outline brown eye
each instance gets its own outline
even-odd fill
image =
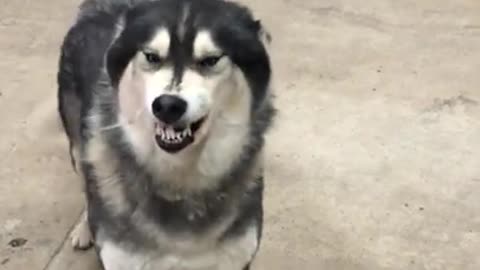
[[[197,65],[201,68],[210,68],[216,65],[221,58],[223,56],[209,56],[197,62]]]
[[[158,65],[162,63],[163,61],[163,59],[158,55],[157,54],[148,52],[144,52],[145,57],[148,63],[155,65]]]

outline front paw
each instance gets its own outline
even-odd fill
[[[93,238],[89,228],[89,226],[86,213],[85,212],[82,216],[82,217],[70,234],[70,238],[72,246],[75,249],[85,250],[91,247],[93,243]]]

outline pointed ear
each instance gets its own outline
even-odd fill
[[[256,20],[255,23],[258,36],[261,42],[267,47],[271,44],[272,40],[272,36],[271,35],[263,25],[261,21],[260,20]]]

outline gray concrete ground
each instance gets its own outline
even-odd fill
[[[268,147],[265,238],[254,269],[349,270],[406,269],[451,270],[480,270],[480,102],[480,0],[379,0],[365,1],[343,0],[247,0],[272,32],[274,39],[272,50],[274,61],[277,102],[280,112],[276,127],[270,134]],[[55,114],[55,74],[60,41],[73,17],[78,0],[5,0],[0,3],[0,152],[2,159],[0,170],[0,269],[11,270],[96,269],[95,260],[91,253],[73,252],[65,242],[66,236],[80,213],[82,207],[79,181],[70,168],[65,141]]]

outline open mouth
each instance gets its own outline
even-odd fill
[[[200,128],[204,121],[206,117],[204,117],[199,120],[195,122],[189,124],[185,126],[167,125],[163,123],[159,122],[155,122],[155,138],[158,146],[164,150],[169,153],[175,153],[183,149],[189,145],[194,142],[196,133]]]

